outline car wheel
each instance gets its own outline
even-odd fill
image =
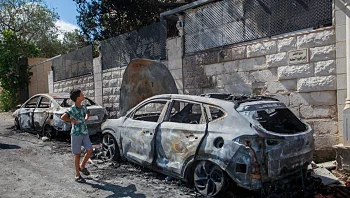
[[[228,178],[225,172],[218,166],[208,161],[202,161],[197,164],[195,169],[194,172],[194,182],[195,186],[199,193],[206,197],[206,196],[213,197],[217,196],[221,194],[225,191],[228,184]]]
[[[50,139],[54,137],[54,131],[53,131],[51,126],[47,125],[46,124],[42,131],[42,136],[45,137],[49,138]]]
[[[20,126],[19,123],[18,118],[15,118],[14,122],[15,128],[15,129],[20,130]]]
[[[105,160],[110,161],[115,161],[119,159],[120,159],[120,157],[119,148],[115,139],[110,133],[106,133],[103,135],[102,142],[102,156]]]

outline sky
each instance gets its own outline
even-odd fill
[[[71,31],[75,29],[79,29],[77,25],[76,17],[78,14],[76,10],[76,5],[74,1],[72,0],[44,0],[49,8],[55,10],[58,14],[60,18],[61,19],[56,22],[56,26],[62,31]],[[60,35],[59,38],[62,39],[64,35]]]

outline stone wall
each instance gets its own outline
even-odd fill
[[[95,92],[94,79],[93,75],[83,75],[85,76],[78,77],[60,81],[54,82],[53,87],[53,92],[56,93],[64,93],[62,92],[68,93],[73,89],[78,89],[82,90],[85,96],[88,97],[93,100],[95,99]]]
[[[103,101],[103,105],[106,109],[108,111],[110,119],[111,118],[115,118],[120,117],[119,111],[120,91],[121,86],[122,82],[122,78],[125,70],[125,68],[113,68],[115,69],[104,70],[102,73],[102,85]]]
[[[336,57],[335,38],[335,30],[333,26],[328,28],[306,31],[281,37],[277,37],[243,45],[227,47],[220,49],[203,52],[185,56],[183,62],[184,94],[195,94],[215,92],[249,94],[269,95],[279,99],[292,109],[294,113],[309,123],[315,131],[316,150],[327,150],[339,142],[338,130],[337,89]],[[290,64],[288,60],[288,55],[295,50],[305,50],[308,54],[308,59],[301,64]]]

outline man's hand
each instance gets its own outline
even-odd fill
[[[75,120],[72,119],[71,122],[73,124],[79,124],[79,122]]]

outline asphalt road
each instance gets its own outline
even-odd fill
[[[42,141],[37,135],[18,131],[13,128],[13,119],[10,113],[0,113],[0,197],[6,198],[15,197],[46,197],[135,197],[139,198],[148,197],[177,197],[182,198],[198,196],[193,190],[182,185],[177,181],[165,182],[165,176],[125,162],[119,163],[108,163],[97,160],[93,160],[87,166],[91,173],[87,178],[87,184],[81,184],[74,181],[74,172],[73,157],[70,151],[70,146],[69,141],[62,138],[50,141]],[[95,143],[100,138],[94,137]]]

